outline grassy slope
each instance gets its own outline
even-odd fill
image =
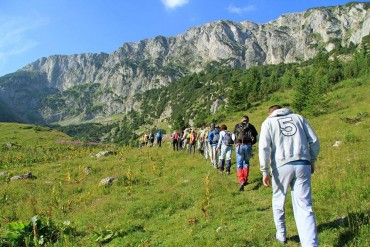
[[[155,147],[139,149],[135,148],[92,147],[78,148],[72,147],[60,149],[58,161],[37,163],[26,167],[8,168],[14,174],[20,174],[30,170],[37,176],[36,180],[10,182],[0,182],[0,206],[2,210],[0,224],[0,232],[6,229],[7,222],[17,220],[28,221],[34,214],[46,214],[58,223],[69,219],[80,234],[77,238],[65,239],[59,246],[92,246],[94,242],[93,231],[101,232],[104,228],[120,232],[119,237],[114,238],[107,246],[276,246],[273,241],[274,231],[271,209],[271,189],[262,187],[257,154],[252,160],[251,183],[243,193],[237,192],[238,186],[235,171],[229,176],[220,174],[210,166],[209,161],[198,155],[190,156],[183,152],[173,152],[166,142],[162,148]],[[332,100],[332,113],[315,118],[308,118],[320,138],[322,149],[313,178],[313,196],[321,246],[341,246],[346,245],[369,246],[369,184],[368,180],[370,155],[368,151],[370,123],[369,116],[356,124],[347,124],[341,117],[355,118],[358,113],[368,112],[370,91],[368,78],[363,86],[353,82],[342,82],[343,87],[328,95]],[[17,125],[0,124],[0,144],[14,140],[21,144],[28,143],[40,144],[41,135],[47,134],[43,138],[59,139],[54,132],[44,131],[37,132],[30,130],[29,135],[37,135],[32,137],[24,134],[25,129]],[[272,102],[263,102],[252,112],[248,112],[252,123],[259,129],[269,105],[277,103],[287,103],[291,101],[288,92],[274,95]],[[287,203],[288,246],[299,246],[289,197]],[[95,153],[105,149],[115,150],[118,154],[98,159],[90,157],[90,153]],[[99,186],[100,180],[109,176],[119,177],[118,181],[108,187]],[[225,123],[231,128],[244,113],[232,115]],[[90,175],[85,175],[82,170],[87,166],[93,167]],[[338,140],[344,143],[336,148],[332,146]],[[352,140],[357,137],[359,141],[345,141]],[[9,151],[3,150],[0,156]],[[52,157],[58,154],[49,153]]]
[[[54,144],[58,140],[66,140],[71,138],[63,133],[54,130],[47,127],[36,126],[32,125],[25,124],[7,123],[0,123],[0,144],[9,143],[17,144],[22,146],[47,145]]]

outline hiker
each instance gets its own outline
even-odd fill
[[[154,133],[152,131],[149,135],[149,140],[151,148],[152,147],[154,143],[155,137]]]
[[[218,151],[216,150],[220,135],[220,128],[219,126],[215,126],[215,124],[212,124],[211,127],[211,131],[208,137],[208,141],[210,146],[209,148],[210,152],[210,157],[212,166],[217,169],[219,168],[218,165],[219,160],[217,156],[218,156]]]
[[[208,138],[210,131],[210,127],[207,126],[204,131],[203,136],[203,151],[205,159],[208,159],[210,151],[209,150],[209,145]]]
[[[144,147],[145,143],[145,135],[143,134],[139,139],[139,146],[140,148]]]
[[[148,146],[149,140],[149,134],[147,133],[145,133],[144,138],[145,146]]]
[[[179,142],[180,136],[179,132],[175,131],[174,131],[172,135],[171,134],[172,140],[173,150],[176,151],[174,150],[178,151],[179,149]]]
[[[258,134],[256,129],[249,121],[249,116],[243,116],[240,123],[236,124],[234,130],[235,137],[236,141],[235,149],[236,157],[236,164],[237,176],[239,184],[240,184],[239,191],[244,191],[244,187],[249,183],[248,181],[250,165],[250,159],[252,156],[252,147],[257,141],[257,136]]]
[[[197,137],[197,148],[200,154],[204,154],[204,138],[205,128],[201,128],[198,132]]]
[[[179,133],[179,137],[178,141],[180,150],[183,150],[183,142],[184,130],[181,130]]]
[[[188,154],[191,154],[193,148],[193,153],[195,154],[196,147],[197,135],[194,129],[188,134]]]
[[[215,126],[215,125],[216,124],[212,123],[209,128],[209,133],[207,138],[208,144],[208,151],[209,149],[208,155],[211,161],[212,166],[213,166],[213,162],[212,149],[212,144],[211,133],[214,132]]]
[[[318,246],[318,239],[315,218],[312,208],[311,185],[311,175],[314,171],[314,165],[320,150],[318,137],[312,128],[302,116],[293,113],[288,109],[278,105],[274,105],[269,108],[269,115],[266,120],[262,123],[259,141],[259,151],[260,169],[263,175],[263,184],[267,187],[272,184],[273,195],[272,198],[272,207],[276,231],[276,240],[281,243],[286,243],[286,231],[284,206],[288,188],[291,187],[291,194],[294,216],[302,246]],[[268,167],[270,162],[272,181],[269,174]]]
[[[186,150],[187,148],[187,144],[189,140],[188,136],[189,136],[190,131],[187,127],[184,131],[184,133],[182,139],[182,146],[183,150]]]
[[[162,134],[161,130],[158,130],[157,135],[156,133],[157,143],[159,146],[160,147],[161,147],[162,139]]]
[[[235,134],[227,130],[227,126],[223,124],[220,128],[220,137],[217,146],[216,151],[220,150],[219,167],[220,171],[222,172],[224,171],[225,161],[226,163],[226,167],[225,169],[228,175],[230,175],[231,162],[231,158],[232,150],[235,139]]]

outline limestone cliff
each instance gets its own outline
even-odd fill
[[[330,51],[339,45],[345,46],[361,44],[362,37],[370,34],[370,12],[368,3],[350,3],[344,6],[315,8],[299,13],[286,14],[271,22],[259,24],[248,21],[239,22],[219,21],[205,24],[191,29],[175,37],[164,37],[160,36],[135,43],[126,43],[111,54],[100,53],[96,54],[56,55],[40,59],[26,66],[16,73],[0,78],[0,100],[26,121],[53,122],[80,115],[86,118],[91,118],[125,112],[134,108],[136,103],[134,97],[135,93],[167,85],[192,72],[198,72],[209,66],[228,66],[246,68],[256,65],[300,62],[311,58],[322,48]],[[78,84],[99,85],[89,88],[89,101],[77,107],[76,99],[84,96],[64,93]],[[48,104],[47,97],[55,99],[52,106]],[[73,115],[69,112],[73,108]]]

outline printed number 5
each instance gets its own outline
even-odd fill
[[[282,118],[277,121],[279,121],[280,129],[283,135],[286,136],[292,136],[297,132],[297,128],[293,121],[294,120],[290,117],[285,117],[287,118]]]

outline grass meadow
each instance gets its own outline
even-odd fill
[[[274,242],[275,227],[273,223],[271,207],[271,188],[266,188],[262,185],[256,146],[255,155],[251,161],[250,183],[244,192],[239,192],[234,160],[231,175],[221,174],[211,166],[210,161],[198,154],[194,155],[172,151],[169,142],[164,142],[162,147],[131,148],[108,145],[92,146],[69,142],[71,137],[45,127],[11,123],[0,123],[0,172],[9,172],[0,176],[0,246],[207,246],[280,246]],[[330,100],[328,113],[317,117],[306,117],[319,136],[321,143],[321,150],[312,179],[314,209],[318,226],[320,246],[370,246],[370,236],[369,219],[370,203],[369,199],[370,119],[368,115],[370,103],[369,78],[340,82],[335,90],[327,95]],[[257,104],[250,112],[235,113],[223,122],[231,128],[239,121],[241,116],[247,114],[258,131],[267,114],[267,107],[272,104],[290,104],[291,92],[272,94],[270,101]],[[300,246],[289,195],[286,206],[286,218],[288,230],[288,246]],[[10,181],[11,176],[23,174],[31,171],[36,178]],[[108,177],[116,177],[111,185],[100,185],[100,180]],[[94,155],[103,150],[113,151],[111,155],[99,158]],[[336,141],[342,142],[337,148],[333,146]]]

